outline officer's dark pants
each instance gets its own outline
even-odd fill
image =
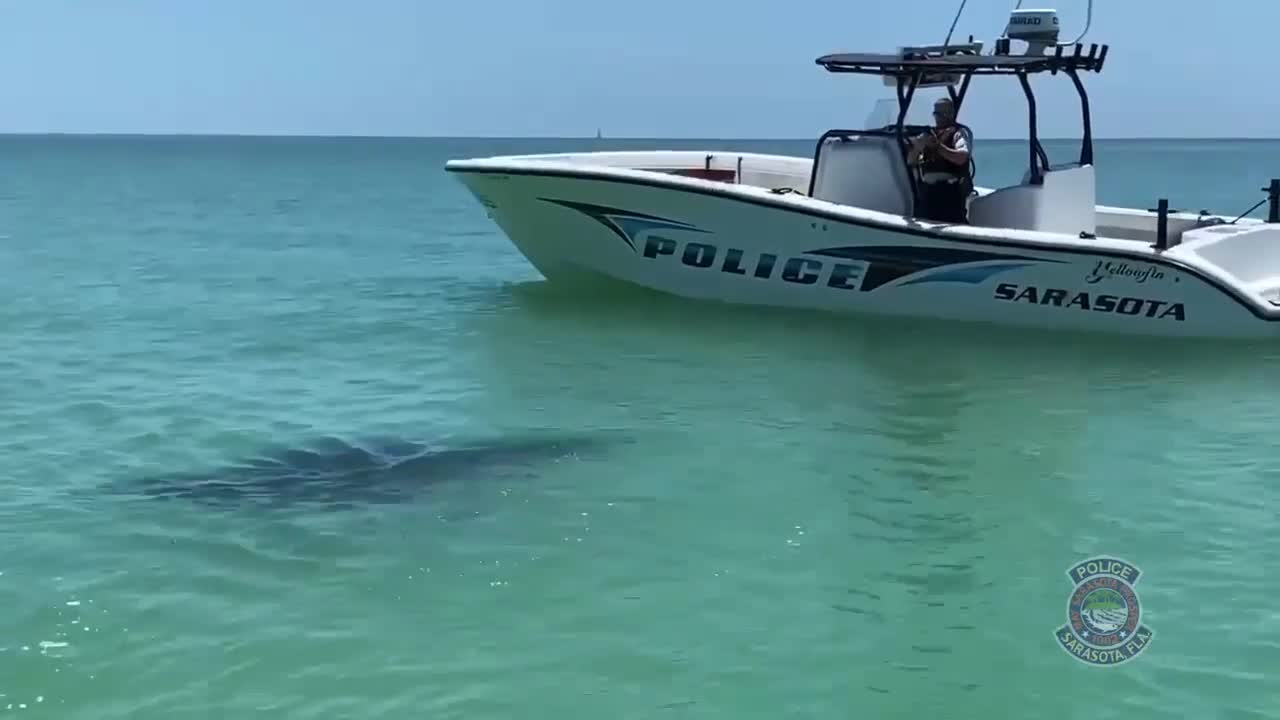
[[[921,218],[939,222],[964,224],[968,222],[966,205],[967,197],[964,184],[957,182],[938,182],[932,183],[920,182],[919,187],[919,209],[916,215]]]

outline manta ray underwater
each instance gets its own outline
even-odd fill
[[[300,445],[268,448],[258,454],[205,470],[144,477],[117,484],[112,489],[116,494],[153,499],[182,500],[222,507],[256,506],[274,508],[305,505],[337,509],[368,505],[411,502],[434,485],[450,482],[471,482],[536,477],[538,471],[551,464],[593,456],[624,439],[612,434],[600,433],[588,435],[541,435],[515,436],[438,445],[399,438],[383,438],[354,442],[330,436]]]

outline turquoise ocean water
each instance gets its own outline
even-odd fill
[[[1280,719],[1280,436],[1280,346],[1127,339],[838,318],[696,304],[631,295],[576,297],[547,288],[441,165],[450,157],[582,149],[707,147],[810,154],[812,142],[3,137],[0,148],[0,711],[31,718],[1126,718]],[[1262,198],[1259,188],[1280,171],[1280,143],[1233,141],[1099,141],[1100,201],[1238,214]],[[1054,643],[1072,588],[1067,568],[1093,555],[1116,555],[1139,566],[1142,621],[1156,633],[1147,651],[1123,667],[1097,668],[1075,661]],[[322,470],[357,465],[387,443],[492,443],[455,463],[331,482],[328,503],[293,502],[279,481],[257,503],[178,474],[235,477],[234,463],[273,447],[298,449],[324,440],[337,454],[298,456]],[[978,140],[980,184],[1001,184],[1021,176],[1024,145]],[[528,456],[508,443],[560,437],[575,455]],[[216,500],[143,496],[151,477]],[[379,503],[367,495],[387,482],[416,491]],[[1053,142],[1051,158],[1069,158],[1073,144]]]

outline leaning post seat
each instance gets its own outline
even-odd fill
[[[1074,165],[1042,172],[1040,183],[1034,183],[1028,178],[1018,185],[1002,188],[972,199],[969,206],[969,222],[976,226],[1062,233],[1074,235],[1081,233],[1095,234],[1097,218],[1095,177],[1093,165]]]

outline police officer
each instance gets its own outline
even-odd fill
[[[914,140],[907,160],[918,168],[920,181],[916,216],[940,222],[955,223],[967,223],[967,199],[972,189],[970,158],[973,137],[970,129],[956,122],[954,105],[950,99],[942,98],[934,103],[933,114],[936,127]]]

